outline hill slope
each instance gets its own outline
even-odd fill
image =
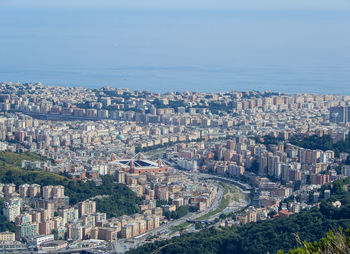
[[[69,196],[71,206],[81,201],[100,195],[110,195],[110,197],[101,200],[97,200],[97,210],[101,212],[106,212],[108,217],[136,213],[139,211],[138,204],[141,200],[125,185],[114,183],[112,176],[103,176],[102,179],[103,180],[102,184],[98,186],[92,181],[73,181],[65,176],[54,173],[37,170],[27,170],[19,167],[21,160],[41,160],[46,159],[35,154],[27,153],[14,153],[6,151],[7,152],[0,152],[0,183],[13,183],[17,185],[26,183],[31,184],[36,183],[42,186],[51,185],[63,185],[65,188],[65,195]]]
[[[326,235],[329,230],[337,230],[339,226],[346,228],[350,228],[350,193],[338,188],[335,190],[331,190],[335,193],[332,198],[322,203],[320,209],[316,208],[293,215],[287,218],[278,218],[266,221],[248,224],[238,227],[214,229],[214,228],[204,230],[198,233],[188,234],[166,241],[156,242],[152,244],[147,244],[137,249],[129,251],[129,254],[154,253],[174,253],[200,254],[219,253],[242,254],[257,254],[276,253],[280,249],[286,252],[293,248],[297,247],[297,243],[296,236],[298,235],[302,241],[317,241]],[[342,204],[341,208],[335,208],[330,203],[336,200],[340,200]],[[337,182],[336,186],[349,184],[349,180]]]

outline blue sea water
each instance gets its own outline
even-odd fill
[[[221,10],[163,9],[135,9],[105,8],[91,9],[20,8],[0,7],[0,81],[39,82],[50,85],[81,86],[92,88],[108,85],[112,87],[127,87],[134,90],[149,90],[159,92],[189,90],[194,91],[269,90],[287,93],[330,93],[350,95],[350,11],[243,11]]]

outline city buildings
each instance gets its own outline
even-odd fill
[[[109,242],[142,235],[167,223],[164,213],[176,212],[181,206],[200,213],[211,207],[218,194],[218,185],[214,182],[207,182],[194,177],[201,172],[250,183],[254,192],[250,207],[237,216],[236,223],[252,223],[275,216],[288,216],[309,207],[309,200],[319,200],[331,196],[328,190],[321,194],[317,191],[320,186],[350,175],[349,166],[338,167],[350,156],[345,153],[337,154],[331,150],[308,149],[289,143],[292,136],[309,137],[329,137],[333,143],[346,140],[349,134],[349,96],[305,94],[284,95],[270,92],[229,92],[225,93],[173,92],[162,94],[105,87],[100,89],[49,87],[38,84],[0,83],[0,151],[30,152],[45,156],[47,160],[22,160],[18,165],[24,170],[54,172],[69,177],[74,181],[80,180],[101,184],[101,176],[112,175],[118,183],[127,185],[140,199],[139,214],[108,219],[106,213],[100,213],[94,197],[80,202],[73,206],[69,205],[69,199],[62,185],[39,185],[34,183],[14,184],[0,184],[0,196],[4,203],[3,215],[16,225],[15,240],[32,242],[34,246],[49,250],[55,250],[67,247],[66,239],[75,242],[98,239]],[[292,195],[301,197],[285,205],[284,200]],[[3,238],[13,242],[13,233],[3,233]],[[172,168],[177,168],[184,171],[177,171]]]

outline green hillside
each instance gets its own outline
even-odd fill
[[[350,253],[350,230],[346,230],[344,234],[343,229],[340,228],[336,233],[330,231],[318,242],[313,242],[313,243],[305,241],[301,243],[299,241],[299,247],[289,251],[288,254],[341,254]],[[278,254],[284,254],[285,252],[279,250]]]
[[[7,152],[0,152],[0,183],[13,183],[17,185],[26,183],[31,184],[36,183],[42,186],[49,185],[63,185],[65,188],[65,195],[69,196],[71,206],[86,199],[94,197],[98,195],[110,195],[110,197],[101,200],[97,200],[97,211],[106,212],[108,217],[135,213],[139,211],[138,204],[141,200],[125,185],[114,183],[112,176],[103,176],[102,179],[103,180],[102,184],[98,186],[92,181],[73,181],[65,176],[54,173],[36,170],[31,170],[21,169],[20,166],[21,160],[43,160],[46,158],[30,153],[14,153],[6,151]]]

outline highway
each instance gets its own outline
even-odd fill
[[[219,184],[217,183],[218,191],[214,200],[210,207],[198,213],[191,213],[177,220],[171,221],[168,223],[163,224],[157,228],[147,232],[141,236],[136,237],[127,239],[119,239],[111,244],[112,246],[113,253],[123,253],[129,250],[155,240],[163,240],[168,239],[173,237],[175,233],[171,228],[179,225],[187,221],[195,220],[200,217],[206,214],[219,208],[224,192],[224,188]],[[248,190],[251,188],[248,184],[240,183],[232,179],[208,174],[187,172],[183,172],[183,173],[195,178],[204,180],[208,180],[223,181],[227,183],[232,184],[236,187],[242,192],[245,193],[241,188]],[[234,211],[246,206],[248,202],[242,201],[240,202],[233,202],[223,211],[210,217],[207,221],[209,221],[219,217],[220,214]]]
[[[171,228],[179,225],[186,222],[188,220],[194,220],[199,217],[218,208],[222,199],[224,191],[223,187],[221,185],[217,185],[218,187],[218,191],[216,196],[212,204],[209,208],[202,211],[198,213],[190,213],[183,217],[179,219],[161,225],[157,228],[149,231],[145,233],[142,237],[137,237],[126,239],[118,239],[116,242],[112,243],[113,249],[116,253],[123,253],[130,249],[135,248],[146,243],[146,240],[155,236],[158,236],[158,240],[163,239],[161,240],[172,238],[172,232]]]
[[[172,238],[175,234],[180,234],[171,228],[173,228],[187,221],[193,221],[202,216],[219,208],[222,199],[224,194],[224,188],[221,184],[217,183],[217,194],[210,207],[200,212],[190,213],[179,219],[167,222],[161,225],[157,228],[132,238],[124,239],[120,239],[107,245],[91,249],[92,253],[124,253],[129,250],[136,248],[144,244],[157,240],[164,240]],[[245,193],[251,188],[248,184],[241,183],[229,178],[196,172],[192,172],[182,171],[182,173],[200,181],[223,181],[233,185],[243,193]],[[223,213],[229,213],[243,207],[247,204],[245,201],[235,202],[233,200],[225,210],[212,216],[204,221],[209,221],[213,220]],[[69,253],[79,250],[77,249],[69,249],[64,252]],[[89,250],[85,248],[80,250]]]
[[[227,182],[239,187],[245,190],[251,190],[252,188],[249,184],[243,183],[238,181],[231,178],[220,176],[208,174],[200,173],[200,178],[207,179],[212,179]]]

